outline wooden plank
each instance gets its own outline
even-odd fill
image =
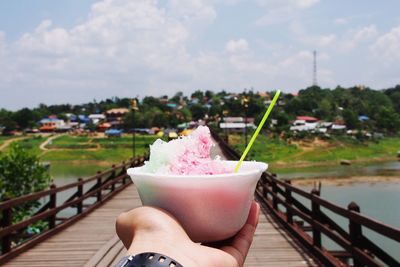
[[[115,219],[120,213],[141,205],[140,199],[134,186],[130,185],[126,189],[119,193],[101,207],[89,214],[83,219],[50,238],[18,256],[2,266],[26,266],[27,262],[25,259],[29,259],[29,262],[34,262],[34,266],[47,266],[45,267],[55,266],[83,266],[110,240],[115,236]]]

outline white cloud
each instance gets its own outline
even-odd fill
[[[215,10],[213,6],[209,4],[205,3],[205,1],[199,0],[171,0],[169,3],[169,12],[176,17],[184,21],[192,21],[211,22],[215,19],[217,15]]]
[[[374,40],[378,34],[378,31],[375,25],[370,25],[364,27],[360,29],[352,29],[348,31],[348,32],[344,34],[337,47],[343,51],[348,52],[360,46],[361,45],[374,41]]]
[[[319,3],[319,0],[257,0],[257,3],[261,6],[266,9],[266,14],[261,17],[256,21],[256,25],[261,26],[269,26],[284,23],[292,20],[305,9],[309,8]]]
[[[4,58],[6,51],[6,45],[5,36],[4,32],[0,31],[0,63],[3,56]]]
[[[300,42],[309,46],[314,47],[324,47],[332,45],[335,41],[336,41],[337,37],[336,35],[332,33],[320,35],[314,35],[309,33],[299,21],[294,21],[289,25],[289,29],[295,39]]]
[[[348,23],[348,19],[344,18],[336,18],[334,21],[335,24],[340,25],[344,25]]]
[[[299,7],[305,8],[310,7],[320,2],[318,1],[320,0],[299,0],[295,1]]]
[[[227,42],[226,46],[226,50],[229,52],[233,53],[247,51],[248,49],[248,42],[244,39],[240,39],[238,40],[231,40]]]
[[[393,62],[400,59],[400,26],[399,26],[392,28],[389,32],[384,34],[378,38],[374,44],[372,44],[370,48],[373,53],[377,57],[381,60],[389,62]]]

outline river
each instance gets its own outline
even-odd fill
[[[365,177],[367,181],[369,177],[400,178],[400,161],[392,161],[390,162],[385,162],[353,165],[349,166],[333,166],[282,170],[282,172],[277,171],[279,178],[284,179],[330,178],[322,180],[321,197],[330,201],[340,206],[345,207],[352,201],[356,202],[361,208],[361,212],[370,217],[395,227],[400,228],[400,179],[389,179],[389,181],[357,182],[341,182],[340,178],[356,177]],[[398,242],[395,242],[364,228],[363,233],[374,242],[390,254],[400,261],[400,246]],[[348,221],[339,216],[336,216],[325,209],[324,211],[330,216],[344,229],[348,229]],[[333,249],[340,249],[327,239],[323,238],[323,245]],[[312,184],[308,185],[298,185],[309,192],[312,188]],[[336,183],[330,183],[331,178],[336,180]]]

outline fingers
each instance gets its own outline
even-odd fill
[[[132,241],[134,233],[133,231],[132,224],[132,220],[130,217],[128,212],[124,212],[119,215],[116,221],[116,232],[118,236],[123,243],[126,248],[130,248],[129,247]]]
[[[232,255],[236,260],[240,266],[242,266],[246,257],[252,242],[253,238],[259,218],[260,208],[259,204],[253,201],[246,224],[243,227],[232,240],[230,245],[225,246],[220,249]]]

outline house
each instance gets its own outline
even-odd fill
[[[244,132],[244,129],[247,128],[255,129],[256,127],[254,124],[254,118],[246,118],[246,119],[242,117],[224,117],[223,122],[220,123],[220,128],[236,132]]]
[[[90,114],[88,117],[92,123],[97,125],[100,121],[102,121],[106,119],[106,116],[103,114]]]
[[[315,130],[318,126],[319,125],[318,122],[319,121],[317,118],[308,116],[297,116],[295,121],[293,122],[291,127],[290,128],[291,131],[311,131]]]
[[[104,132],[109,129],[110,129],[112,125],[109,123],[106,122],[102,123],[97,126],[97,130],[100,132]]]
[[[116,127],[120,126],[123,122],[123,118],[128,112],[129,114],[129,109],[125,108],[116,108],[105,111],[105,114],[107,122],[109,122],[112,126],[116,126]]]
[[[90,119],[85,115],[78,115],[79,122],[83,124],[86,124],[90,122]]]
[[[64,120],[59,119],[55,116],[49,116],[48,118],[44,118],[39,122],[41,126],[39,128],[40,131],[43,132],[53,132],[57,130],[58,129],[65,129],[67,126],[64,121]]]

